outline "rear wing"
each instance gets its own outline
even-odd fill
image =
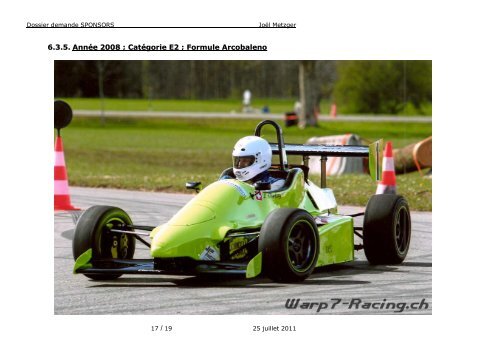
[[[383,140],[378,140],[368,146],[340,145],[312,145],[290,144],[285,144],[284,141],[281,127],[275,122],[270,120],[259,122],[255,130],[255,136],[261,136],[261,130],[264,125],[272,125],[275,129],[278,143],[271,143],[272,154],[279,156],[281,169],[286,170],[288,169],[287,155],[299,155],[303,157],[303,164],[307,166],[308,162],[310,156],[320,156],[321,168],[321,187],[326,188],[326,162],[328,157],[360,157],[369,159],[369,166],[370,174],[373,180],[379,181],[381,177],[381,165]]]
[[[374,181],[379,181],[381,177],[381,162],[382,154],[381,149],[383,145],[383,140],[378,140],[368,146],[342,145],[312,145],[290,144],[284,144],[283,149],[287,156],[296,155],[303,156],[303,165],[308,165],[309,156],[320,156],[321,168],[321,181],[322,187],[325,187],[326,181],[326,162],[328,157],[357,157],[368,158],[370,174]],[[280,155],[279,146],[275,143],[270,143],[273,155]]]

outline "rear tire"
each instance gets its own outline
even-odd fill
[[[372,264],[400,264],[405,258],[409,248],[411,236],[411,220],[409,207],[405,198],[399,195],[388,194],[372,195],[367,205],[364,217],[363,232],[363,241],[365,254],[368,260]]]
[[[132,225],[132,221],[126,212],[119,208],[110,206],[92,206],[84,212],[79,219],[75,229],[73,244],[73,256],[75,260],[83,253],[89,249],[92,249],[92,259],[131,259],[135,251],[135,238],[131,235],[115,233],[111,233],[110,229],[127,225]],[[118,275],[84,274],[89,278],[97,280],[109,280],[118,278],[122,275]]]
[[[296,282],[305,280],[314,270],[317,260],[319,252],[319,240],[318,229],[312,216],[307,212],[301,209],[280,208],[272,211],[266,219],[261,229],[258,244],[259,250],[263,255],[263,270],[265,274],[273,280],[279,282]]]

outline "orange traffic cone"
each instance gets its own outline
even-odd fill
[[[384,152],[382,168],[382,179],[379,183],[377,187],[376,194],[396,194],[396,176],[395,172],[393,156],[392,151],[392,144],[389,140],[386,145]]]
[[[56,140],[55,149],[54,181],[54,210],[58,211],[61,210],[79,210],[79,208],[74,207],[71,203],[70,199],[69,190],[68,180],[64,156],[63,145],[61,136],[57,136]]]

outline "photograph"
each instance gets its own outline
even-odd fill
[[[432,315],[432,98],[433,60],[62,60],[53,60],[54,144],[54,315],[373,315]]]

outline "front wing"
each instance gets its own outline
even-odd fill
[[[78,274],[99,275],[97,274],[116,275],[130,274],[149,275],[216,275],[220,274],[229,275],[244,275],[248,278],[253,278],[260,274],[262,266],[262,255],[260,252],[248,262],[231,262],[209,261],[197,261],[185,258],[181,259],[100,259],[92,260],[92,249],[89,249],[76,260],[74,268],[74,273]]]

